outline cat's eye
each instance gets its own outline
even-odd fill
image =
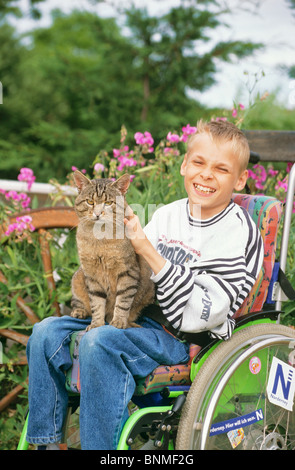
[[[87,204],[93,206],[94,205],[94,201],[89,199],[86,199]]]
[[[113,204],[112,203],[111,201],[105,201],[104,204],[105,206],[109,206]]]

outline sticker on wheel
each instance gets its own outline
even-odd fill
[[[295,389],[295,369],[291,366],[275,357],[273,357],[267,387],[267,394],[268,400],[272,403],[285,409],[289,411],[293,411],[293,405]]]
[[[232,448],[236,448],[245,438],[245,434],[243,428],[241,428],[231,431],[228,432],[227,435],[231,444]]]
[[[261,362],[259,358],[255,356],[250,359],[249,366],[250,372],[255,375],[259,374],[259,373],[261,369]]]

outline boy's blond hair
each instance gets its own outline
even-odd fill
[[[241,172],[246,169],[248,165],[250,156],[250,151],[248,142],[245,136],[241,130],[232,123],[228,121],[221,121],[223,120],[215,121],[213,120],[208,122],[201,120],[197,124],[197,129],[196,133],[192,135],[188,141],[188,145],[187,149],[189,154],[191,150],[195,140],[201,133],[208,133],[212,137],[213,141],[217,141],[232,142],[232,148],[240,163]]]

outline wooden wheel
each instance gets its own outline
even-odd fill
[[[52,263],[50,249],[48,240],[46,236],[46,231],[50,229],[62,228],[66,229],[76,227],[78,223],[78,219],[73,208],[65,207],[58,207],[54,208],[47,208],[32,210],[28,213],[32,218],[32,223],[38,233],[44,272],[50,293],[53,294],[55,287],[55,282],[53,276]],[[16,305],[20,308],[27,318],[30,323],[34,324],[40,321],[39,317],[35,313],[22,297],[18,296],[16,300]],[[5,329],[0,329],[0,335],[4,337],[26,346],[29,336],[9,328]],[[6,408],[23,390],[25,386],[19,385],[0,400],[0,412]],[[55,315],[60,316],[60,310],[58,302],[55,300],[53,303],[55,311]],[[7,285],[8,281],[0,270],[0,282]],[[26,213],[18,214],[10,218],[10,223],[14,223],[17,216],[28,215],[27,211]],[[16,364],[24,366],[27,362],[25,356]],[[0,239],[5,230],[5,227],[0,228]]]

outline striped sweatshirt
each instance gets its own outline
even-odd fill
[[[156,296],[163,313],[175,329],[185,332],[199,332],[208,330],[213,338],[229,339],[235,326],[233,316],[245,299],[254,285],[263,263],[263,242],[259,231],[247,211],[232,201],[223,211],[209,219],[204,220],[192,218],[189,211],[188,199],[182,199],[162,207],[155,212],[151,220],[144,229],[146,236],[166,261],[165,265],[159,273],[151,277],[156,286]]]

